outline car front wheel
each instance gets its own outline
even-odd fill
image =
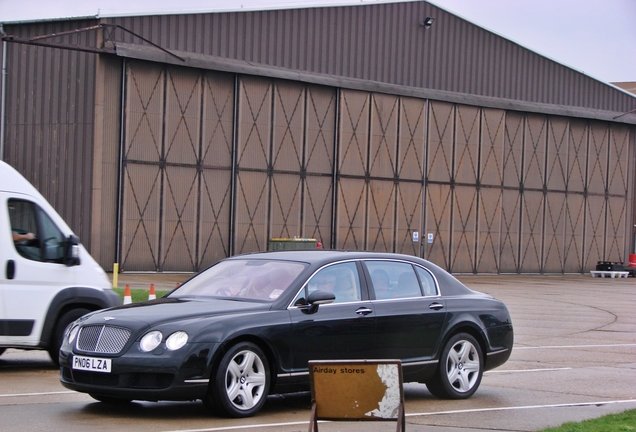
[[[252,416],[262,408],[266,401],[270,385],[270,376],[268,360],[261,349],[256,345],[250,342],[242,342],[230,348],[224,355],[215,372],[215,376],[204,402],[206,406],[227,416],[239,418]]]
[[[482,352],[479,344],[474,337],[466,333],[459,333],[451,338],[444,347],[436,375],[432,380],[426,383],[430,392],[438,397],[452,399],[465,399],[473,395],[479,386],[483,375],[483,367]]]

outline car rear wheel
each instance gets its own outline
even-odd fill
[[[483,375],[483,369],[482,352],[479,344],[474,337],[466,333],[459,333],[451,338],[444,347],[436,375],[432,380],[426,383],[427,387],[431,393],[438,397],[452,399],[464,399],[473,395],[479,386]]]
[[[213,381],[204,401],[207,407],[221,414],[236,418],[252,416],[262,408],[266,401],[270,385],[270,376],[268,360],[261,349],[256,345],[250,342],[242,342],[232,347],[225,353],[216,370]]]

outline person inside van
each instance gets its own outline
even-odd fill
[[[14,232],[12,233],[13,241],[16,242],[27,241],[34,240],[36,236],[32,233],[28,232],[23,234],[19,234],[19,233]]]

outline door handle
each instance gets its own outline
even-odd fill
[[[356,314],[365,316],[372,313],[373,312],[372,309],[365,307],[361,307],[356,310]]]
[[[15,275],[15,261],[13,260],[9,260],[7,261],[6,270],[6,279],[10,280],[14,279]]]
[[[439,310],[443,308],[444,306],[443,304],[436,302],[429,305],[429,309],[434,310]]]

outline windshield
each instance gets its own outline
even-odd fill
[[[193,278],[173,292],[169,297],[174,298],[198,296],[214,296],[246,299],[253,299],[274,301],[289,287],[292,282],[300,273],[307,264],[289,261],[244,259],[223,261],[215,265]]]

